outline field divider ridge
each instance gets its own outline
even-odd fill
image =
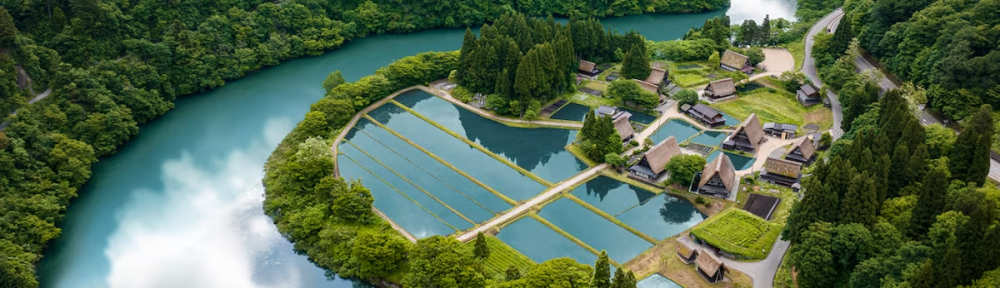
[[[406,198],[425,211],[449,227],[459,232],[459,229],[453,226],[425,207],[418,202],[407,195],[390,183],[373,172],[350,156],[344,153],[340,153],[340,155],[343,155],[373,176],[388,186],[401,195]]]
[[[412,141],[395,131],[389,128],[368,115],[367,114],[363,116],[376,125],[423,152],[475,183],[511,205],[516,205],[517,201],[514,200],[494,189],[449,163],[447,161]]]
[[[388,166],[373,156],[366,152],[349,140],[345,140],[348,144],[356,148],[362,153],[366,155],[402,179],[427,195],[434,200],[442,205],[446,208],[454,213],[461,218],[467,221],[475,226],[476,222],[467,217],[438,198],[418,185],[399,173]]]
[[[507,165],[523,174],[547,187],[551,187],[555,184],[545,180],[505,158],[499,156],[481,145],[461,136],[447,128],[408,107],[394,100],[390,100],[389,102],[401,108],[454,137],[460,140],[493,158]]]
[[[395,154],[399,156],[419,169],[438,181],[474,203],[478,206],[494,215],[498,213],[491,210],[471,197],[467,195],[460,190],[456,188],[450,184],[439,178],[435,175],[423,167],[381,141],[377,139],[372,135],[367,133],[354,127],[352,128],[367,136],[387,149]]]
[[[573,242],[597,256],[600,256],[600,251],[594,248],[567,232],[563,230],[547,220],[540,216],[535,213],[531,213],[529,216],[544,225],[566,238],[572,242]],[[620,264],[609,258],[610,263],[616,266],[620,266]]]

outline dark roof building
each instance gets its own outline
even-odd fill
[[[705,125],[713,128],[716,127],[725,125],[725,120],[722,113],[706,105],[699,103],[689,109],[685,111],[689,116],[697,120]]]
[[[758,118],[755,114],[751,114],[741,125],[736,128],[735,132],[729,135],[723,143],[723,149],[736,150],[752,153],[756,151],[757,146],[765,140],[765,133],[763,130]]]
[[[746,203],[742,209],[766,220],[770,220],[770,218],[777,206],[780,202],[780,198],[759,194],[750,194]]]
[[[787,160],[774,158],[768,158],[760,172],[760,177],[761,181],[774,184],[790,187],[798,183],[801,177],[801,163],[799,163]]]
[[[809,165],[814,159],[815,153],[815,147],[812,141],[807,137],[803,137],[803,139],[792,146],[785,155],[785,159]]]
[[[643,154],[642,158],[634,165],[629,169],[633,175],[650,180],[654,180],[660,177],[665,170],[666,165],[673,157],[683,154],[674,136],[670,136],[665,140],[661,142]]]
[[[797,90],[796,96],[798,100],[802,105],[807,106],[811,106],[822,102],[821,96],[816,87],[811,84],[806,84],[801,86],[799,90]]]
[[[676,253],[680,260],[686,264],[690,264],[695,261],[698,255],[698,252],[695,247],[693,247],[685,241],[676,241],[679,243],[676,247],[677,252]]]
[[[696,268],[699,273],[708,280],[709,283],[715,283],[723,280],[725,276],[725,266],[722,262],[709,252],[702,250],[696,260]]]
[[[603,106],[603,105],[598,107],[595,111],[595,116],[601,117],[602,116],[609,116],[614,114],[618,110],[614,107],[608,106]]]
[[[722,69],[729,71],[740,71],[748,74],[752,72],[753,68],[750,64],[749,57],[739,53],[730,50],[726,50],[723,54],[720,60],[720,65]]]
[[[709,98],[713,99],[717,99],[731,96],[735,94],[737,90],[733,78],[727,78],[710,82],[704,91],[704,95]]]
[[[588,61],[581,59],[579,62],[579,67],[578,69],[581,74],[584,74],[590,76],[595,76],[599,74],[601,72],[596,68],[596,64],[593,62]]]
[[[698,184],[698,193],[705,195],[721,198],[729,198],[730,194],[736,189],[737,182],[733,165],[727,154],[721,153],[710,163],[706,165],[701,174],[701,178]]]
[[[763,129],[766,134],[772,136],[779,137],[783,139],[795,138],[797,126],[792,124],[777,123],[773,122],[768,122],[763,124]]]

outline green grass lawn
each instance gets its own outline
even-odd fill
[[[785,123],[798,125],[800,131],[804,130],[804,125],[810,123],[819,125],[821,131],[831,128],[833,122],[832,111],[828,108],[818,105],[810,107],[804,107],[794,99],[794,95],[781,91],[771,92],[766,89],[758,89],[731,101],[713,104],[711,106],[741,121],[747,118],[751,113],[755,113],[762,123],[771,122]]]
[[[504,279],[506,274],[506,270],[511,266],[517,267],[522,273],[526,273],[530,266],[537,264],[526,256],[522,254],[497,238],[490,236],[486,236],[487,242],[490,253],[490,257],[483,262],[483,266],[486,273],[485,277],[496,279]],[[475,241],[471,241],[463,245],[471,252],[474,249]]]
[[[708,83],[710,80],[702,75],[694,73],[677,73],[672,76],[676,84],[682,87],[688,88],[691,87]]]
[[[587,83],[583,85],[584,87],[604,92],[607,92],[608,86],[609,85],[601,82],[593,81]]]
[[[578,92],[567,98],[571,101],[579,104],[596,108],[597,107],[602,105],[609,106],[614,106],[619,105],[618,102],[613,99],[596,96],[580,92]]]
[[[735,255],[746,260],[762,259],[766,257],[780,233],[783,225],[769,222],[740,209],[733,208],[723,212],[703,222],[694,228],[691,233],[700,239],[724,251]]]
[[[804,61],[805,55],[804,57],[805,47],[804,39],[800,39],[799,41],[794,42],[783,45],[783,47],[787,49],[792,55],[794,57],[795,67],[794,65],[795,71],[800,71]]]

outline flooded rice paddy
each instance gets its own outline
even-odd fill
[[[723,132],[710,131],[706,131],[692,138],[690,142],[694,143],[712,147],[720,145],[724,140],[728,134]]]
[[[665,194],[658,195],[641,188],[627,184],[605,176],[599,176],[578,187],[571,194],[609,214],[625,224],[632,227],[645,234],[659,240],[673,236],[695,225],[705,219],[705,215],[696,210],[688,200],[675,197]]]
[[[569,103],[560,109],[550,116],[550,119],[567,120],[584,122],[586,114],[591,108],[587,106],[574,103]]]
[[[669,279],[659,274],[654,274],[638,282],[636,288],[681,288],[681,286],[675,283]]]
[[[678,143],[682,142],[700,132],[702,131],[692,124],[680,119],[672,119],[665,123],[655,132],[651,135],[650,135],[648,139],[652,139],[655,143],[659,143],[671,136],[675,137]]]
[[[735,170],[739,171],[740,170],[750,169],[755,161],[755,158],[748,157],[733,153],[721,151],[716,151],[706,157],[706,160],[709,162],[713,161],[719,154],[724,153],[729,156],[730,159],[733,164]]]

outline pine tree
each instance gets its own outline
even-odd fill
[[[786,227],[782,234],[782,238],[796,244],[801,243],[803,234],[813,223],[822,222],[835,222],[839,215],[840,198],[816,177],[810,177],[805,180],[803,187],[806,192],[801,201],[795,203],[792,212],[787,221]]]
[[[583,139],[594,139],[595,133],[594,133],[596,126],[595,121],[595,114],[594,109],[591,108],[586,115],[582,129],[580,130],[580,134]]]
[[[514,83],[515,98],[517,98],[523,106],[528,104],[531,100],[536,98],[535,93],[538,89],[537,84],[537,77],[536,73],[538,65],[535,49],[531,50],[522,58],[517,70]],[[515,113],[516,115],[523,116],[524,108],[520,107]]]
[[[473,253],[476,258],[486,260],[484,259],[489,259],[490,253],[489,247],[488,247],[486,238],[481,231],[479,232],[475,241]]]
[[[920,144],[909,157],[909,167],[907,175],[908,181],[911,183],[918,182],[923,179],[926,173],[927,169],[927,164],[928,152],[925,144]]]
[[[473,78],[468,88],[473,91],[491,94],[496,82],[496,73],[498,65],[497,61],[497,54],[494,47],[491,46],[489,41],[481,39],[477,49],[474,54],[473,67],[469,68],[469,72]]]
[[[636,288],[638,282],[636,278],[634,273],[631,271],[626,272],[626,276],[625,283],[620,287],[627,288]]]
[[[836,275],[837,273],[834,258],[831,252],[831,244],[833,228],[831,224],[823,222],[811,224],[807,231],[803,233],[803,240],[801,244],[793,246],[790,262],[795,265],[798,273],[798,284],[802,287],[832,287],[837,280]]]
[[[851,23],[852,17],[842,17],[838,25],[837,29],[834,33],[832,40],[830,44],[830,51],[839,55],[846,52],[851,42],[855,37]]]
[[[914,275],[910,281],[911,287],[916,288],[935,288],[935,280],[933,270],[933,260],[927,259],[920,267],[916,275]]]
[[[922,185],[917,203],[913,209],[909,229],[907,235],[915,239],[922,239],[926,237],[926,232],[944,208],[947,191],[949,183],[949,174],[947,169],[943,164],[939,163],[930,168],[921,182]]]
[[[590,288],[610,288],[611,284],[611,279],[609,261],[606,251],[602,250],[600,255],[595,264],[595,268],[593,277],[590,284]]]
[[[910,176],[910,153],[905,143],[899,143],[896,147],[891,158],[891,170],[893,171],[888,177],[888,187],[887,198],[892,198],[898,196],[898,191],[910,183],[909,174]]]
[[[954,247],[950,247],[947,251],[941,263],[936,265],[937,275],[936,277],[937,287],[955,287],[962,283],[962,266],[961,251],[960,251]]]
[[[986,104],[981,106],[977,112],[973,114],[969,123],[958,136],[949,158],[949,169],[955,179],[971,183],[976,183],[981,187],[985,182],[986,177],[989,171],[989,153],[993,135],[994,128],[992,116],[992,109],[990,105]]]
[[[870,228],[875,223],[876,217],[876,212],[879,208],[877,198],[877,187],[873,178],[869,178],[869,173],[862,173],[853,179],[849,191],[843,200],[840,211],[839,224],[858,223]]]
[[[643,51],[644,49],[638,45],[634,45],[625,55],[622,65],[622,76],[627,79],[635,79],[644,80],[650,75],[651,69],[648,56]]]
[[[877,195],[876,200],[875,208],[873,211],[877,214],[886,198],[887,200],[888,188],[888,178],[891,173],[891,157],[887,154],[881,154],[876,161],[876,167],[873,173],[873,177]]]
[[[508,69],[504,68],[498,76],[496,82],[494,89],[494,93],[500,96],[504,99],[509,101],[513,97],[512,92],[513,86],[510,80]]]
[[[980,201],[975,210],[970,215],[969,219],[956,233],[957,240],[956,245],[962,254],[962,264],[963,270],[961,274],[962,279],[975,279],[980,277],[982,273],[990,267],[997,267],[1000,263],[997,257],[981,257],[985,255],[1000,255],[1000,226],[992,224],[997,220],[999,210],[994,201]]]
[[[458,61],[459,65],[456,71],[456,77],[458,80],[460,85],[467,85],[466,74],[472,65],[473,60],[470,56],[476,48],[477,41],[475,36],[469,28],[467,28],[463,39],[463,43],[460,52]]]
[[[923,125],[920,124],[916,117],[911,115],[906,115],[908,116],[905,121],[900,123],[905,123],[905,127],[901,137],[897,142],[904,143],[909,147],[911,147],[914,149],[921,144],[925,143],[926,139],[926,134]],[[914,151],[910,151],[911,153]]]
[[[626,277],[624,271],[624,269],[616,269],[612,284],[611,285],[612,288],[622,288],[627,287],[622,285],[624,285],[626,281]]]
[[[14,20],[5,8],[0,7],[0,48],[11,48],[15,46],[15,42],[18,31],[15,25]]]
[[[522,59],[523,55],[519,48],[512,38],[507,37],[508,44],[507,45],[507,51],[505,54],[505,59],[504,69],[506,69],[510,72],[508,76],[512,86],[516,76],[516,72],[520,63]]]

